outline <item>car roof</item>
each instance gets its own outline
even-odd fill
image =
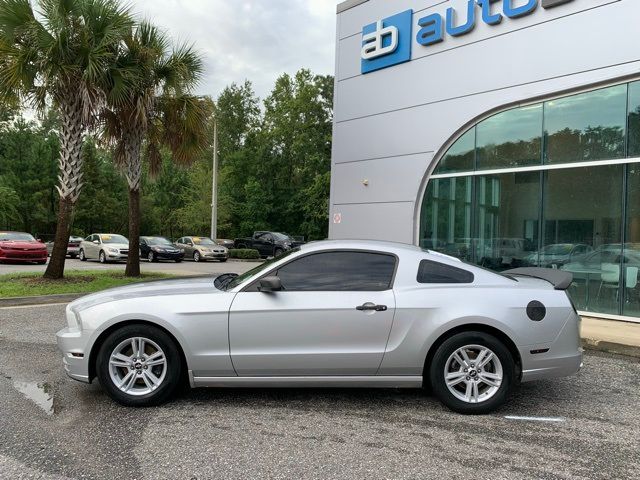
[[[404,252],[420,252],[427,253],[423,250],[415,245],[387,241],[367,240],[323,240],[310,242],[300,246],[301,251],[312,251],[332,249],[332,248],[339,249],[378,250],[395,253]]]

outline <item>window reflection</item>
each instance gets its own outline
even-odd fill
[[[444,156],[434,173],[438,174],[469,171],[474,170],[475,154],[475,128],[472,128],[458,139],[450,148]]]
[[[629,133],[628,134],[628,156],[633,157],[640,156],[640,82],[634,82],[629,84],[628,126]]]
[[[429,182],[423,202],[421,228],[421,247],[427,248],[468,260],[472,259],[471,217],[472,213],[472,177],[460,177],[459,178],[435,179]]]
[[[623,300],[623,314],[629,316],[640,316],[640,288],[639,284],[640,261],[640,165],[636,164],[632,164],[628,166],[628,194],[626,228],[626,242],[624,246],[624,250],[625,270],[623,276],[624,289]]]
[[[541,163],[541,140],[543,111],[542,104],[511,110],[495,115],[480,123],[477,127],[478,168],[483,170],[490,169],[518,167],[535,165]]]
[[[627,85],[619,85],[560,99],[546,102],[544,115],[546,146],[546,160],[549,164],[578,162],[620,158],[624,156],[627,95]]]

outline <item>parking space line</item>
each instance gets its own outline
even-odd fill
[[[522,416],[518,416],[508,415],[503,418],[510,420],[522,421],[543,422],[555,422],[557,423],[566,422],[566,419],[562,417],[544,417]]]

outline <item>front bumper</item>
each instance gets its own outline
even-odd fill
[[[0,261],[17,262],[23,263],[40,262],[46,261],[48,257],[47,251],[27,252],[29,251],[8,251],[4,250],[0,255]]]
[[[228,257],[228,253],[227,253],[206,252],[208,253],[201,253],[201,258],[207,260],[212,259],[216,259],[218,260],[223,259],[227,259]]]
[[[156,256],[157,259],[162,260],[182,260],[184,257],[184,253],[179,253],[181,252],[176,253],[162,252],[154,252]]]
[[[123,253],[118,253],[106,252],[107,259],[110,261],[120,261],[127,260],[128,256],[128,252],[127,254]]]
[[[90,383],[89,370],[89,353],[86,349],[86,344],[87,340],[83,335],[82,330],[73,328],[64,328],[56,333],[58,347],[63,354],[63,363],[65,371],[70,378],[86,383]]]
[[[583,362],[583,350],[581,346],[580,331],[581,318],[577,314],[572,312],[561,331],[552,343],[545,345],[530,345],[519,348],[522,361],[522,382],[570,376],[576,373],[581,369]],[[545,349],[549,350],[543,353],[532,353]]]

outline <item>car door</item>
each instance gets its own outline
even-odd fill
[[[375,375],[381,363],[394,317],[395,303],[392,284],[397,261],[396,256],[374,252],[354,251],[331,251],[311,254],[294,259],[269,275],[278,274],[284,290],[271,293],[260,293],[257,281],[237,294],[231,306],[229,320],[230,350],[233,363],[238,376]]]
[[[85,256],[88,258],[97,258],[99,245],[97,245],[93,242],[98,241],[99,243],[99,236],[95,234],[89,237],[89,241],[85,252]]]
[[[183,248],[185,249],[185,257],[190,258],[192,258],[195,250],[194,242],[193,242],[192,238],[187,237],[186,236],[184,240],[184,244]]]
[[[145,238],[140,238],[140,256],[144,258],[146,258],[150,249]]]
[[[258,237],[254,239],[254,248],[258,250],[261,256],[269,256],[273,255],[273,238],[271,234],[267,233],[262,233]]]

